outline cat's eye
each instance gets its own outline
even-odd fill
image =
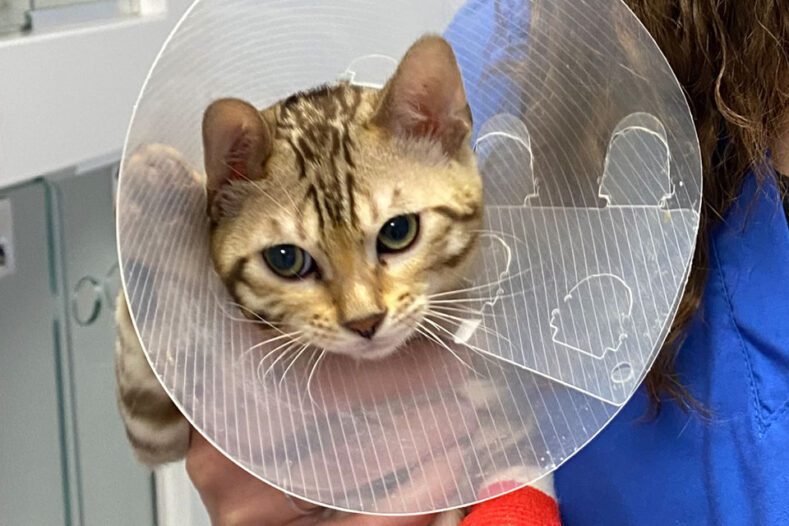
[[[295,245],[284,244],[274,246],[263,250],[263,257],[270,269],[278,275],[284,278],[291,279],[302,278],[316,271],[316,266],[313,259],[310,254]]]
[[[407,214],[394,217],[386,221],[379,232],[377,240],[377,249],[379,254],[388,253],[400,252],[410,247],[416,239],[419,231],[419,219],[417,214]]]

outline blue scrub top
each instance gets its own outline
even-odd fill
[[[691,325],[677,362],[677,374],[693,395],[714,413],[709,421],[681,412],[674,403],[666,403],[655,422],[642,421],[649,404],[642,388],[598,437],[556,472],[556,485],[563,517],[566,525],[789,525],[789,229],[774,180],[759,190],[752,177],[724,222],[715,230],[710,245],[711,260],[704,301]]]
[[[673,402],[666,402],[656,421],[644,421],[649,404],[642,388],[600,435],[556,472],[556,485],[564,525],[789,525],[789,228],[774,179],[759,189],[751,177],[723,222],[714,230],[710,244],[710,266],[703,304],[692,323],[677,362],[677,373],[693,395],[714,413],[709,421],[681,411]],[[475,83],[506,46],[509,53],[525,50],[530,2],[523,0],[471,0],[457,15],[445,34],[455,49],[467,85],[471,109],[476,98],[497,96],[473,92]],[[507,100],[501,97],[501,108],[506,109]],[[474,116],[478,123],[490,116]],[[473,44],[467,39],[473,31]]]

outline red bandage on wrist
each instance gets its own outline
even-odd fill
[[[557,526],[561,524],[558,505],[552,497],[532,487],[526,487],[519,490],[479,504],[473,507],[470,513],[462,522],[460,526]],[[483,498],[487,495],[498,493],[512,487],[512,483],[502,482],[486,489],[481,496]]]

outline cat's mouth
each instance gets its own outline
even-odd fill
[[[403,330],[400,335],[377,335],[371,339],[355,338],[343,344],[329,346],[325,347],[327,351],[338,354],[361,360],[376,360],[383,359],[397,352],[413,335],[413,331]]]
[[[329,343],[317,342],[315,343],[328,352],[353,358],[359,360],[379,360],[389,357],[400,349],[417,334],[413,328],[399,324],[379,331],[370,339],[353,334],[349,334],[342,338]]]

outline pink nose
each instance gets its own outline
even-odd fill
[[[364,338],[369,339],[373,337],[386,315],[387,311],[385,309],[384,311],[361,318],[343,323],[343,326],[349,330],[355,332]]]

